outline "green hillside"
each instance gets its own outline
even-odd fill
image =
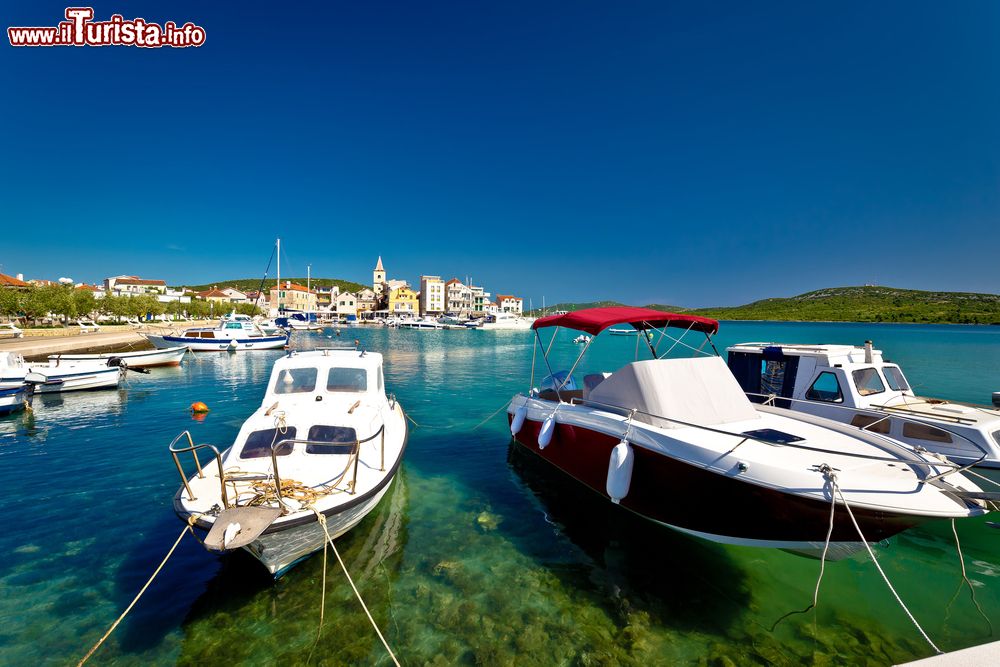
[[[699,308],[687,312],[717,319],[791,321],[846,321],[879,322],[1000,324],[1000,295],[990,294],[909,290],[879,286],[864,286],[821,289],[789,298],[770,298],[735,307]]]
[[[206,291],[216,287],[220,289],[227,287],[232,287],[244,292],[249,291],[255,291],[261,286],[261,278],[254,278],[223,280],[201,285],[184,285],[186,289],[197,291]],[[309,279],[310,287],[321,287],[338,286],[341,292],[347,291],[355,292],[367,286],[350,281],[339,279],[313,277]],[[282,277],[282,282],[289,281],[303,285],[308,281],[305,277]],[[276,279],[269,277],[265,282],[265,290],[276,285]]]

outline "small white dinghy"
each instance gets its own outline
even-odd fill
[[[220,454],[212,444],[194,444],[187,430],[175,438],[169,448],[179,471],[183,469],[179,455],[209,450],[215,463],[197,464],[198,472],[188,479],[182,474],[183,484],[174,497],[174,510],[180,518],[207,532],[204,542],[209,551],[227,552],[243,548],[259,560],[276,578],[324,545],[328,536],[333,539],[351,529],[375,508],[390,486],[401,463],[408,436],[405,416],[399,403],[385,393],[381,354],[350,348],[292,352],[275,362],[262,405],[245,421],[233,445]],[[317,516],[324,516],[325,531]]]
[[[187,346],[182,345],[170,348],[127,352],[118,352],[94,354],[57,354],[48,356],[49,361],[59,363],[85,361],[97,361],[105,364],[112,359],[119,359],[131,369],[173,365],[180,365],[184,356],[188,350]]]
[[[19,353],[0,354],[0,386],[6,386],[28,382],[35,385],[35,393],[48,393],[109,388],[117,387],[126,370],[125,366],[115,363],[96,361],[73,361],[62,363],[50,361],[47,365],[35,362],[26,362]]]

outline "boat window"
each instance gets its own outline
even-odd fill
[[[251,433],[244,444],[239,457],[245,459],[267,457],[271,456],[271,445],[280,441],[295,438],[296,432],[296,427],[286,427],[283,431],[276,428],[262,430]],[[275,456],[287,456],[292,452],[293,446],[290,442],[277,448],[275,452]]]
[[[1000,445],[1000,430],[993,432],[993,437],[997,444]]]
[[[278,394],[305,393],[311,392],[315,390],[317,375],[317,368],[294,368],[292,369],[283,369],[279,374],[274,387],[274,392]]]
[[[839,381],[834,373],[824,371],[816,378],[806,394],[807,399],[812,400],[830,402],[843,402],[843,395]]]
[[[926,424],[910,422],[906,422],[903,426],[903,436],[906,438],[914,438],[934,442],[945,443],[949,443],[953,442],[950,433]]]
[[[868,431],[876,433],[888,434],[890,430],[890,419],[871,415],[859,414],[853,417],[850,425],[861,427]]]
[[[884,366],[883,369],[887,381],[891,389],[895,391],[908,391],[910,388],[905,378],[902,373],[901,369],[895,366]]]
[[[327,390],[333,392],[362,392],[367,391],[367,374],[364,369],[348,368],[331,368],[329,372],[327,384]]]
[[[749,436],[757,440],[777,444],[788,444],[805,440],[804,438],[773,429],[767,428],[743,432],[742,435]]]
[[[307,439],[311,442],[306,447],[306,452],[310,454],[351,454],[354,450],[357,437],[355,429],[350,427],[327,425],[315,425],[310,428]],[[310,444],[314,442],[319,443],[332,443],[330,444]]]
[[[239,323],[227,323],[226,328],[229,329],[242,329],[242,325]]]
[[[885,391],[885,386],[880,376],[875,368],[863,368],[852,372],[853,379],[860,395],[865,396],[881,393]]]
[[[203,338],[215,338],[214,334],[215,333],[211,331],[207,331],[205,332],[201,332],[200,337]]]

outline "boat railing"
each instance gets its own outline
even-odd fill
[[[897,463],[901,462],[912,466],[931,468],[951,468],[944,472],[926,477],[923,481],[930,483],[943,477],[971,467],[982,461],[985,455],[971,464],[965,465],[952,462],[945,459],[935,462],[920,460],[908,457],[902,461],[898,458],[883,457],[811,446],[792,442],[777,442],[745,433],[737,433],[664,416],[637,409],[575,397],[568,401],[570,405],[592,406],[619,413],[629,418],[638,414],[672,423],[741,440],[729,451],[731,452],[748,440],[774,447],[790,447],[804,450],[862,459]],[[878,439],[886,446],[891,446],[912,456],[920,453],[890,438],[882,437]],[[879,435],[868,431],[869,435],[877,436]]]
[[[210,449],[217,464],[220,483],[221,497],[224,509],[228,510],[229,506],[221,455],[217,448],[210,444],[201,444],[195,445],[189,431],[185,430],[173,439],[168,448],[171,454],[180,477],[190,500],[196,500],[182,466],[178,455],[190,452],[196,465],[198,478],[203,479],[205,474],[197,453],[201,449]],[[185,436],[187,440],[187,445],[177,445]]]
[[[352,450],[344,469],[336,478],[335,484],[340,482],[346,475],[348,471],[353,469],[351,482],[349,484],[349,492],[352,496],[356,491],[357,474],[360,458],[360,446],[381,436],[380,451],[381,449],[380,472],[385,470],[384,461],[385,437],[383,424],[375,433],[368,437],[351,441],[337,441],[337,442],[290,438],[281,440],[271,444],[271,450],[272,468],[275,486],[275,491],[278,502],[281,503],[282,498],[281,489],[281,480],[279,472],[278,452],[282,447],[300,445],[308,445],[324,447],[343,447],[351,444]]]

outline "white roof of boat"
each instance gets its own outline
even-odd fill
[[[327,348],[305,351],[292,351],[275,361],[274,368],[324,367],[372,368],[382,365],[382,357],[380,353],[370,352],[352,347],[344,347],[342,348]]]
[[[774,342],[744,342],[726,348],[728,352],[762,353],[765,348],[779,348],[785,356],[814,357],[827,360],[827,363],[859,363],[864,362],[865,347],[840,344],[790,344]],[[882,351],[878,349],[872,349],[873,363],[883,363]]]
[[[589,393],[589,400],[630,409],[634,408],[646,414],[637,413],[634,419],[662,428],[676,428],[684,425],[664,419],[658,419],[655,415],[690,424],[708,426],[759,419],[759,415],[721,358],[713,357],[645,360],[628,364],[611,375]]]

